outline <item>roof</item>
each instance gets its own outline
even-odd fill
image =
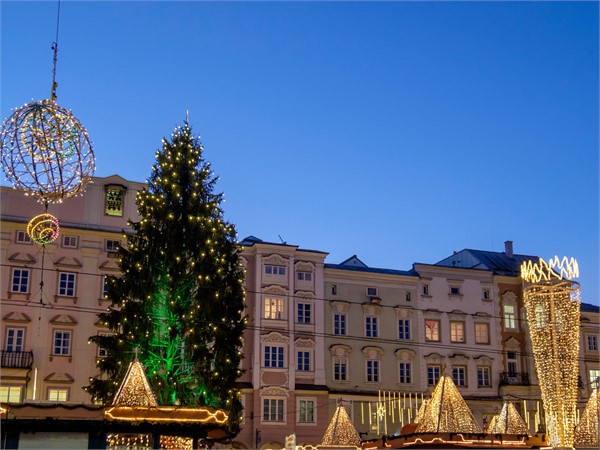
[[[388,274],[392,275],[413,276],[418,276],[417,272],[413,270],[399,270],[378,268],[364,267],[354,266],[350,266],[342,264],[327,264],[327,263],[323,266],[327,269],[345,270],[349,271],[371,273]]]
[[[498,252],[470,249],[464,249],[434,264],[434,265],[475,269],[485,269],[493,271],[496,275],[517,276],[520,274],[520,267],[523,262],[533,260],[539,260],[538,256],[531,255],[513,254],[511,257],[504,252]]]

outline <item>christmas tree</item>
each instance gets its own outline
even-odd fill
[[[239,260],[239,250],[234,226],[224,221],[221,206],[223,194],[214,192],[217,177],[212,173],[210,163],[203,159],[203,148],[186,120],[183,126],[175,129],[170,141],[163,139],[162,150],[158,151],[147,187],[138,193],[136,201],[140,219],[130,224],[132,230],[119,250],[119,266],[123,276],[110,279],[107,295],[112,304],[107,311],[99,315],[100,319],[114,334],[110,336],[92,336],[89,340],[107,350],[107,356],[98,360],[97,366],[101,373],[86,388],[94,400],[110,405],[136,351],[160,405],[208,406],[229,411],[232,431],[236,433],[241,412],[240,394],[236,386],[240,371],[242,335],[246,322],[243,284],[244,272]]]

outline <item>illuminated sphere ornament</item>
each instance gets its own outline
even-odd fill
[[[52,242],[58,238],[59,234],[59,223],[57,218],[48,213],[44,213],[32,218],[27,227],[27,232],[31,239],[33,241],[41,245],[44,245]]]
[[[573,447],[576,421],[576,411],[578,392],[580,301],[580,285],[570,279],[579,276],[577,261],[573,259],[555,257],[547,262],[540,258],[536,264],[531,261],[525,262],[521,265],[521,278],[523,279],[524,299],[536,370],[539,382],[545,413],[549,442],[552,447]]]
[[[61,107],[50,99],[29,103],[17,109],[3,123],[1,134],[1,151],[2,165],[7,178],[15,188],[20,189],[44,203],[60,202],[81,193],[95,172],[95,160],[91,144],[86,130],[71,112]]]

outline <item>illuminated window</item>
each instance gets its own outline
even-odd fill
[[[63,330],[55,330],[53,337],[53,355],[70,355],[71,331]]]
[[[124,187],[120,186],[109,186],[111,185],[105,187],[105,215],[112,216],[122,217],[124,212],[124,203],[125,191]]]
[[[587,335],[587,350],[590,351],[597,351],[598,349],[598,336],[596,335]]]
[[[270,265],[265,265],[264,268],[265,274],[269,275],[284,276],[285,276],[286,272],[286,267],[284,266]]]
[[[267,319],[281,320],[284,319],[284,299],[278,298],[265,298],[264,318]]]
[[[59,278],[58,295],[71,297],[75,296],[76,278],[76,274],[69,272],[59,272]]]
[[[309,423],[315,423],[315,404],[314,400],[307,400],[299,399],[298,411],[299,415],[298,418],[298,422]]]
[[[69,389],[67,388],[48,388],[48,395],[47,400],[50,401],[67,401],[68,399]]]
[[[16,269],[12,269],[12,275],[11,292],[18,293],[29,293],[29,287],[30,273],[29,269]]]
[[[365,336],[374,338],[378,337],[378,324],[377,317],[371,316],[366,316],[365,319]]]
[[[343,357],[334,357],[333,360],[333,379],[336,381],[348,381],[347,372],[348,362],[347,358]]]
[[[427,368],[427,382],[429,386],[433,386],[436,385],[440,377],[441,366],[437,365],[428,365]]]
[[[515,306],[513,305],[504,305],[503,309],[504,325],[505,329],[516,329],[516,323]]]
[[[21,401],[22,390],[22,386],[0,386],[0,402],[5,403],[9,402],[12,403],[20,403]]]
[[[490,344],[489,333],[489,323],[474,323],[475,331],[475,343],[480,344]]]
[[[298,351],[297,354],[297,363],[298,361],[297,370],[300,371],[309,371],[311,370],[310,365],[310,352],[306,351]]]
[[[379,360],[368,359],[366,362],[366,382],[380,382],[379,373],[380,364]]]
[[[410,319],[399,319],[398,322],[398,339],[401,340],[411,340]]]
[[[32,242],[30,237],[25,230],[17,230],[16,233],[16,243],[25,244],[31,244]]]
[[[284,368],[284,348],[281,346],[264,346],[264,367],[277,368]]]
[[[5,350],[9,352],[20,352],[24,351],[25,328],[7,328]]]
[[[490,367],[486,366],[480,366],[478,367],[477,368],[477,379],[478,387],[490,387],[491,385],[491,371]]]
[[[297,272],[297,280],[300,281],[304,281],[308,282],[312,281],[312,273],[310,272]]]
[[[309,303],[298,303],[297,308],[297,323],[302,324],[310,324],[311,322],[311,304]]]
[[[600,385],[600,369],[589,369],[589,376],[590,388],[595,389],[599,387]]]
[[[412,367],[410,362],[400,362],[399,365],[399,383],[402,384],[411,384],[412,380],[411,376],[412,374]]]
[[[347,331],[346,326],[347,317],[345,313],[334,313],[333,318],[333,329],[334,335],[346,335]]]
[[[466,386],[466,367],[464,366],[454,366],[452,369],[452,377],[455,385],[458,386]]]
[[[465,322],[451,321],[450,324],[450,334],[451,342],[460,343],[465,343]]]
[[[439,320],[425,320],[425,341],[440,341],[440,324]]]
[[[284,399],[269,399],[265,398],[263,401],[263,421],[268,422],[284,422]]]
[[[62,247],[67,248],[77,248],[78,246],[78,238],[77,236],[67,235],[63,235],[62,238]]]

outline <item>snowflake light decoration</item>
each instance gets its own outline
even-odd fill
[[[95,170],[95,160],[91,144],[86,130],[72,113],[56,104],[53,100],[44,100],[29,103],[15,110],[3,123],[1,134],[1,153],[2,165],[7,178],[15,188],[26,191],[26,195],[31,195],[43,203],[55,203],[74,196],[82,192],[85,186],[91,179]]]

